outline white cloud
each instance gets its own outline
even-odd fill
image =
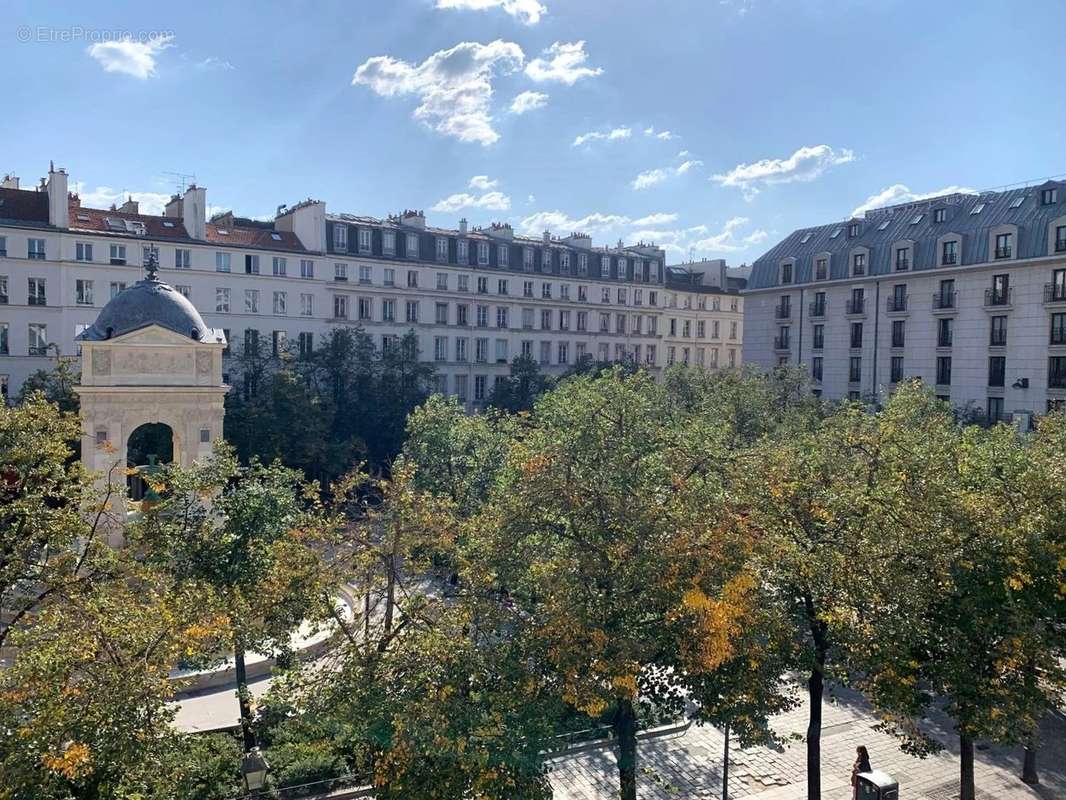
[[[765,185],[814,180],[832,166],[848,163],[855,160],[854,151],[845,148],[838,151],[826,144],[801,147],[786,159],[764,159],[747,164],[741,163],[726,173],[713,175],[711,179],[721,185],[741,188],[749,199],[758,192],[759,185]]]
[[[533,91],[524,91],[515,97],[510,106],[511,113],[518,115],[541,108],[545,106],[549,97],[547,94]]]
[[[497,72],[510,72],[521,68],[524,62],[524,53],[518,44],[498,40],[486,45],[474,42],[463,42],[449,49],[436,52],[418,65],[388,56],[372,57],[358,67],[353,77],[353,85],[362,84],[383,97],[416,94],[421,102],[412,115],[432,129],[465,142],[476,142],[486,146],[496,142],[500,135],[493,129],[490,105],[493,92],[492,79]]]
[[[685,158],[689,155],[689,151],[687,150],[682,150],[678,153],[677,158]]]
[[[590,132],[577,136],[571,146],[580,146],[592,141],[609,141],[627,139],[631,137],[632,132],[631,128],[625,127],[619,127],[606,132]]]
[[[87,208],[108,209],[111,205],[120,206],[130,197],[139,203],[139,213],[150,215],[161,215],[166,204],[170,199],[171,195],[166,193],[130,191],[126,191],[106,186],[99,186],[88,192],[83,183],[77,181],[71,189],[78,194],[82,205]]]
[[[677,135],[668,130],[662,131],[656,131],[653,125],[644,130],[644,136],[655,138],[663,141],[667,141],[679,138]]]
[[[652,226],[670,224],[678,220],[678,214],[674,213],[667,213],[659,212],[653,213],[631,221],[634,226]]]
[[[598,76],[604,71],[600,68],[593,68],[586,65],[588,55],[584,52],[585,40],[569,43],[556,42],[550,47],[543,51],[542,56],[531,60],[525,70],[526,75],[536,83],[554,81],[572,85],[581,78]]]
[[[235,69],[234,65],[228,60],[212,56],[210,56],[200,61],[196,62],[195,66],[198,70],[205,71],[219,70],[230,71]]]
[[[738,230],[749,224],[750,220],[744,217],[734,217],[727,221],[720,232],[691,243],[691,247],[697,251],[712,252],[733,252],[746,249],[751,246],[761,243],[767,239],[769,234],[765,230],[757,229],[744,236],[738,236]]]
[[[100,63],[106,72],[114,72],[126,74],[142,80],[156,76],[156,57],[163,50],[170,46],[174,36],[162,36],[144,41],[135,41],[130,38],[94,43],[87,50],[88,55]]]
[[[953,193],[977,194],[977,191],[971,188],[953,185],[933,192],[925,193],[916,193],[912,191],[904,184],[894,184],[873,195],[869,196],[862,204],[855,208],[851,215],[853,217],[861,216],[872,209],[903,203],[918,201]]]
[[[621,215],[593,213],[580,218],[574,218],[563,212],[555,210],[537,212],[522,219],[519,224],[520,230],[526,234],[535,235],[547,229],[565,234],[571,232],[585,232],[591,234],[628,225],[631,221],[628,217]]]
[[[468,188],[481,190],[484,191],[495,189],[498,185],[498,180],[491,180],[485,175],[472,176],[468,184]]]
[[[699,225],[677,229],[638,229],[631,232],[626,240],[632,243],[639,241],[652,241],[667,251],[688,257],[705,257],[725,253],[740,252],[763,242],[770,236],[765,230],[757,229],[745,234],[741,231],[751,222],[745,217],[734,217],[726,222],[720,230],[714,233],[705,225]]]
[[[633,189],[639,191],[661,183],[673,177],[683,175],[695,168],[702,166],[703,162],[699,160],[691,159],[685,161],[676,167],[667,167],[648,170],[640,173],[631,183]]]
[[[538,0],[436,0],[436,8],[441,9],[460,9],[480,11],[495,8],[500,8],[511,16],[519,19],[527,25],[533,25],[539,23],[541,16],[548,11]]]
[[[437,202],[430,210],[435,212],[452,213],[467,208],[471,208],[487,210],[506,210],[510,208],[511,202],[510,197],[499,191],[487,191],[480,195],[474,195],[466,192],[453,194]]]

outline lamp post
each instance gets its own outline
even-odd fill
[[[265,788],[269,765],[257,746],[253,748],[244,754],[241,764],[241,771],[246,793],[249,796]]]

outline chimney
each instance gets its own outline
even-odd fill
[[[194,184],[189,186],[182,200],[182,215],[184,226],[190,238],[203,241],[206,237],[206,188],[198,187]]]
[[[309,199],[287,208],[275,219],[274,230],[294,233],[308,251],[324,252],[326,248],[326,202]]]
[[[64,169],[55,170],[54,165],[50,163],[47,186],[49,209],[49,225],[60,228],[69,228],[69,220],[68,176]]]
[[[132,195],[128,195],[128,199],[119,207],[118,211],[124,213],[135,214],[139,214],[139,205],[138,201],[133,200]]]
[[[165,205],[163,216],[168,218],[179,219],[183,219],[183,201],[180,195],[174,194]]]
[[[415,210],[405,209],[401,216],[401,223],[405,225],[411,226],[423,229],[426,227],[426,222],[424,212],[419,210]]]
[[[80,208],[81,206],[80,195],[76,193],[69,193],[69,206],[76,208]]]
[[[19,189],[19,182],[20,180],[18,176],[8,174],[4,176],[2,183],[0,183],[0,188],[9,189]]]
[[[464,235],[467,234],[468,228],[468,222],[465,217],[459,220],[459,233]]]
[[[543,233],[543,242],[548,245],[551,241],[551,235],[550,230],[546,229]]]

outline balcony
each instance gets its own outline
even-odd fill
[[[943,266],[949,266],[956,265],[958,261],[958,257],[956,253],[946,253],[942,255],[941,264]]]
[[[957,307],[956,301],[957,291],[946,292],[942,292],[932,294],[932,309],[934,312],[939,311],[954,311]]]
[[[995,259],[1008,259],[1012,257],[1012,247],[1001,247],[995,249]]]
[[[786,336],[776,336],[774,339],[774,349],[777,351],[788,351],[790,348],[790,337]]]
[[[1051,330],[1050,341],[1050,345],[1055,346],[1061,346],[1066,345],[1066,328],[1057,328],[1053,327]]]
[[[984,299],[984,305],[986,308],[993,307],[1009,307],[1012,302],[1012,288],[1000,289],[989,288],[985,290]]]
[[[908,295],[903,295],[901,296],[890,296],[886,298],[886,311],[889,313],[899,313],[907,311],[908,301]]]
[[[32,295],[28,297],[28,305],[33,306],[47,306],[47,302],[45,297],[41,296],[34,296]]]
[[[809,309],[809,317],[813,319],[822,318],[826,317],[826,303],[824,302],[819,303],[815,302],[810,304]]]
[[[1006,347],[1006,330],[1002,329],[998,329],[991,331],[989,345],[991,347]]]
[[[775,318],[779,320],[791,319],[791,305],[782,305],[780,304],[775,307]]]
[[[824,349],[824,340],[821,338],[814,338],[812,346],[812,350],[820,351]]]
[[[1055,303],[1066,302],[1066,284],[1058,283],[1044,285],[1044,304]]]
[[[861,315],[865,314],[865,298],[852,298],[847,301],[845,315]]]

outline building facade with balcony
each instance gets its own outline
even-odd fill
[[[1066,183],[1049,181],[1040,185],[980,194],[953,194],[870,211],[860,218],[795,231],[755,262],[745,294],[744,360],[767,367],[798,363],[809,369],[816,391],[828,398],[883,396],[902,380],[918,377],[935,388],[936,394],[956,406],[971,407],[990,420],[1043,413],[1066,402]]]
[[[0,391],[10,396],[32,372],[50,366],[55,355],[78,357],[77,335],[90,325],[110,298],[140,279],[147,251],[156,251],[163,279],[192,301],[212,328],[224,329],[231,355],[256,342],[268,352],[309,352],[339,326],[363,327],[379,349],[395,345],[409,330],[416,334],[421,359],[435,362],[438,391],[456,396],[470,409],[482,404],[516,355],[529,354],[549,372],[562,373],[586,356],[599,361],[635,361],[656,372],[667,366],[670,347],[679,361],[681,348],[691,347],[691,363],[727,366],[740,360],[740,300],[736,287],[674,281],[667,273],[664,251],[652,244],[596,248],[587,234],[521,236],[505,223],[454,229],[430,227],[421,212],[409,211],[384,218],[328,213],[324,202],[309,200],[280,210],[273,221],[256,221],[227,213],[208,218],[205,188],[193,186],[169,201],[162,215],[141,214],[135,201],[107,210],[85,208],[68,189],[66,171],[51,169],[39,188],[24,189],[10,176],[0,186]],[[688,336],[669,336],[670,316],[689,318]],[[232,357],[227,357],[227,373],[238,368]]]

